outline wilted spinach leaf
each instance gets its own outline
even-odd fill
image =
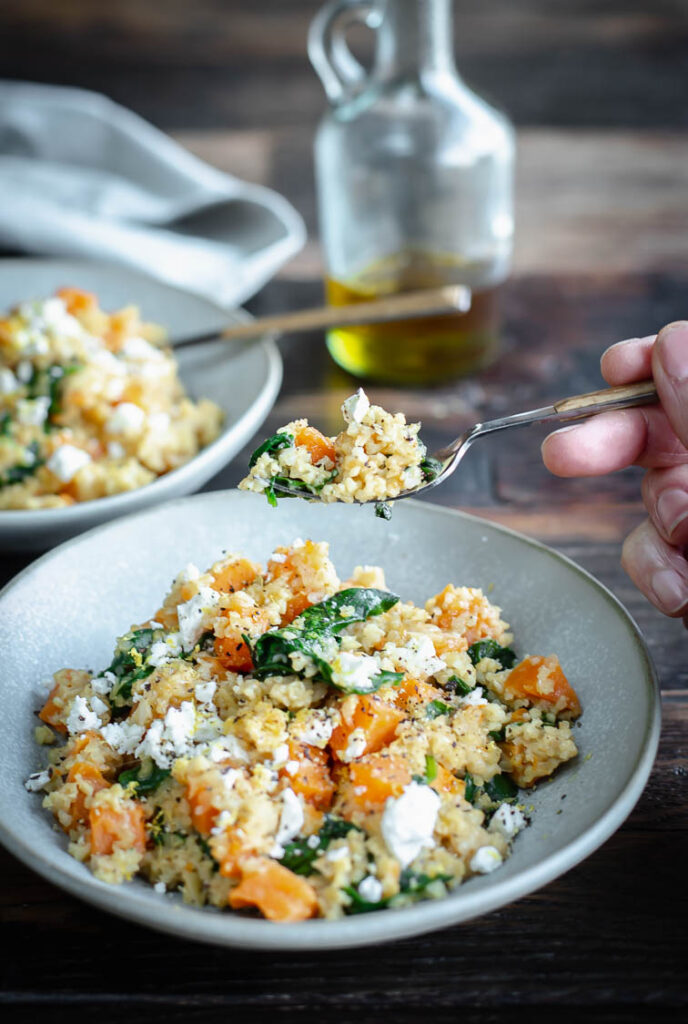
[[[473,665],[477,665],[480,660],[487,657],[495,660],[499,662],[503,669],[511,668],[516,660],[516,653],[510,648],[501,646],[493,639],[483,639],[469,646],[468,651],[469,656]]]
[[[300,653],[311,659],[318,667],[319,674],[326,682],[333,683],[330,663],[336,655],[340,641],[339,634],[350,625],[387,611],[400,600],[395,594],[370,588],[348,588],[305,610],[300,616],[287,626],[267,632],[254,641],[244,637],[251,650],[254,675],[259,678],[275,675],[295,674],[290,654]],[[378,686],[399,680],[399,673],[380,673],[376,680]]]
[[[253,467],[261,456],[266,453],[272,454],[278,451],[294,446],[294,436],[287,432],[278,432],[265,440],[253,452],[249,460],[249,469]]]
[[[309,875],[314,873],[313,863],[328,847],[333,840],[343,838],[351,831],[362,831],[359,827],[348,821],[327,815],[319,832],[314,834],[319,842],[309,845],[308,839],[299,839],[286,845],[280,863],[295,873],[301,875]]]
[[[147,664],[146,660],[153,642],[163,636],[162,632],[147,627],[126,633],[118,639],[113,659],[107,670],[115,675],[117,681],[113,686],[109,697],[111,705],[121,707],[130,700],[133,683],[150,675],[153,671],[153,666]]]
[[[118,777],[118,782],[125,787],[134,783],[136,795],[146,794],[155,791],[164,780],[170,776],[170,770],[160,768],[155,762],[151,761],[136,768],[122,772]]]

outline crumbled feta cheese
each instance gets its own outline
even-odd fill
[[[96,694],[103,695],[108,695],[117,681],[116,677],[113,672],[105,671],[102,675],[95,677],[91,680],[91,687]]]
[[[482,874],[487,874],[493,871],[501,865],[503,861],[502,855],[494,846],[488,845],[477,850],[470,862],[470,869],[474,872]]]
[[[282,807],[277,831],[275,839],[275,844],[270,852],[271,856],[279,858],[284,854],[284,845],[296,836],[302,829],[305,818],[302,804],[295,792],[290,788],[285,788],[282,793]]]
[[[201,586],[198,592],[188,602],[178,605],[179,633],[183,649],[187,651],[192,649],[204,630],[208,626],[220,599],[219,593],[208,586]]]
[[[201,573],[197,566],[193,563],[190,562],[177,576],[175,580],[175,585],[179,585],[196,580],[200,577]]]
[[[69,483],[82,468],[91,462],[91,457],[87,451],[70,444],[64,444],[57,448],[47,461],[47,468],[53,473],[64,483]]]
[[[431,676],[447,667],[444,661],[437,657],[433,642],[427,635],[417,634],[410,637],[405,646],[397,646],[393,644],[385,644],[381,655],[389,657],[407,673],[415,678]]]
[[[476,686],[473,690],[461,698],[459,703],[460,707],[477,706],[487,705],[488,701],[483,695],[484,692],[482,687]]]
[[[359,388],[355,394],[346,399],[342,405],[341,409],[344,420],[349,423],[354,422],[361,423],[370,406],[369,400],[363,389]]]
[[[46,396],[40,396],[34,399],[22,399],[17,402],[16,407],[17,418],[20,423],[24,425],[35,426],[42,426],[47,418],[51,401],[50,397]]]
[[[153,887],[154,891],[160,894],[163,894],[167,892],[167,887],[163,881],[157,881]]]
[[[218,816],[211,830],[211,835],[218,835],[222,833],[227,829],[233,827],[235,820],[235,816],[230,812],[224,809]]]
[[[296,760],[288,760],[284,766],[284,769],[287,774],[291,776],[298,774],[300,767],[300,763]]]
[[[101,725],[101,721],[97,714],[90,708],[86,699],[78,695],[72,703],[66,724],[69,733],[74,734],[99,729]]]
[[[45,770],[34,773],[29,776],[24,783],[25,788],[30,792],[38,792],[50,781],[51,773],[49,769],[45,769]]]
[[[334,659],[331,663],[332,677],[333,684],[346,692],[358,691],[369,692],[375,688],[372,680],[380,671],[379,664],[375,658],[365,654],[360,655],[342,651]]]
[[[168,430],[171,422],[169,413],[164,412],[157,412],[149,415],[147,424],[149,431],[160,433]]]
[[[403,868],[413,861],[424,847],[433,847],[434,841],[432,837],[438,812],[440,807],[440,799],[436,792],[428,786],[412,782],[405,787],[401,796],[397,798],[388,797],[383,814],[381,825],[383,837],[390,852],[399,862]]]
[[[142,430],[146,419],[146,414],[141,407],[131,402],[123,402],[117,406],[105,424],[105,431],[109,434],[122,434],[126,435],[138,433]]]
[[[229,759],[243,763],[248,761],[248,752],[244,744],[236,737],[232,735],[225,735],[213,741],[209,748],[208,753],[209,758],[214,762],[219,762]]]
[[[105,372],[116,377],[121,377],[126,375],[126,368],[122,361],[106,348],[100,348],[89,353],[90,362],[95,365]]]
[[[12,370],[7,367],[0,367],[0,394],[10,394],[19,388],[19,382]]]
[[[317,834],[311,834],[306,841],[306,845],[311,849],[317,849],[321,843]]]
[[[379,880],[368,874],[358,885],[358,893],[364,900],[370,903],[376,903],[380,901],[382,897],[383,887]]]
[[[144,727],[135,723],[123,722],[121,723],[109,723],[101,728],[100,733],[108,745],[121,755],[133,753],[141,741],[144,733]]]
[[[126,450],[120,442],[116,441],[108,441],[106,448],[108,457],[115,459],[120,459],[126,457]]]
[[[511,839],[522,829],[527,825],[527,820],[518,807],[513,806],[505,802],[498,807],[492,818],[488,827],[488,831],[496,832],[501,834],[507,839]]]
[[[286,763],[289,757],[289,746],[285,743],[275,748],[273,752],[272,763],[273,767],[281,767]]]
[[[126,339],[119,353],[129,360],[138,361],[143,361],[160,360],[164,358],[164,354],[160,350],[145,339],[138,336],[134,336]]]
[[[139,756],[150,756],[160,768],[169,768],[174,759],[189,753],[195,728],[195,710],[192,702],[184,701],[179,708],[169,707],[164,718],[154,720],[135,752]]]
[[[34,369],[32,363],[28,360],[21,360],[16,367],[16,375],[19,381],[23,384],[28,384],[32,378],[34,373]]]
[[[157,667],[179,657],[182,652],[182,647],[180,641],[180,637],[178,633],[170,633],[164,639],[156,641],[151,645],[148,661],[152,666]]]
[[[211,680],[206,682],[197,684],[194,690],[194,695],[197,701],[204,704],[210,703],[213,699],[217,688],[217,683],[213,680]]]
[[[241,772],[237,769],[231,767],[222,772],[222,780],[224,789],[228,794],[234,787],[236,782],[241,776]]]
[[[53,297],[48,299],[22,303],[18,308],[18,314],[26,322],[28,339],[33,345],[39,340],[35,335],[39,332],[51,331],[51,334],[75,338],[83,337],[86,333],[78,320],[69,313],[63,300],[58,297]],[[47,342],[45,348],[41,351],[47,351]]]
[[[330,862],[338,862],[346,858],[349,854],[348,846],[339,846],[328,850],[326,853],[326,860]]]
[[[286,562],[287,555],[281,552],[273,552],[270,559],[273,562],[281,564]]]
[[[109,705],[104,702],[98,695],[92,696],[90,702],[91,708],[99,717],[109,711]]]
[[[334,729],[334,724],[331,718],[324,709],[314,709],[311,712],[303,728],[299,729],[295,729],[295,736],[301,742],[321,748],[324,748],[331,737]]]
[[[194,734],[194,743],[199,744],[210,743],[223,735],[224,724],[221,718],[216,714],[213,706],[208,704],[201,704],[197,711],[196,722],[196,726]]]
[[[361,757],[365,753],[367,744],[367,738],[363,728],[359,727],[352,730],[348,740],[347,746],[340,758],[346,763]]]

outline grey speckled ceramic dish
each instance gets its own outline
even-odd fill
[[[574,866],[604,842],[630,813],[646,782],[656,752],[660,722],[659,697],[654,671],[636,626],[618,601],[587,573],[552,550],[519,535],[467,515],[412,501],[397,504],[390,524],[377,519],[368,508],[283,501],[276,511],[255,494],[216,492],[176,501],[96,529],[34,562],[0,594],[0,682],[3,712],[0,718],[0,839],[16,856],[51,881],[99,907],[161,930],[212,943],[271,949],[335,948],[387,941],[464,921],[524,896]],[[40,704],[38,684],[62,666],[98,668],[109,662],[115,636],[152,613],[176,572],[189,561],[206,567],[226,549],[264,561],[275,545],[289,543],[298,536],[330,540],[332,559],[343,577],[357,564],[382,564],[390,587],[404,598],[423,601],[450,581],[486,587],[515,630],[517,652],[557,652],[584,705],[582,724],[575,732],[582,756],[532,794],[533,824],[517,838],[512,857],[494,874],[469,881],[444,900],[337,921],[315,921],[286,925],[183,905],[178,896],[157,894],[141,880],[116,888],[100,882],[66,853],[64,837],[53,829],[51,816],[40,808],[40,797],[26,792],[22,781],[39,766],[40,752],[33,742],[34,711]]]
[[[219,437],[183,466],[134,491],[79,504],[64,509],[20,511],[0,511],[0,550],[42,550],[107,520],[196,490],[222,468],[243,446],[261,425],[273,404],[281,382],[281,359],[274,343],[265,338],[256,344],[231,346],[219,340],[179,350],[178,357],[181,377],[191,398],[211,398],[225,411],[226,419]],[[63,285],[73,285],[95,292],[106,311],[130,304],[138,304],[144,318],[165,325],[171,339],[212,332],[231,322],[249,318],[242,310],[229,312],[202,298],[164,284],[125,267],[79,260],[29,259],[0,259],[0,312],[23,300],[47,296]]]

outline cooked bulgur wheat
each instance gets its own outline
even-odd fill
[[[132,306],[109,315],[100,309],[95,295],[66,287],[50,299],[21,303],[0,321],[0,510],[58,508],[138,488],[184,463],[218,435],[222,420],[221,409],[208,399],[194,403],[186,396],[177,374],[177,366],[160,327],[140,321],[138,310]]]
[[[528,788],[577,754],[570,722],[581,713],[579,702],[554,655],[515,658],[508,625],[480,589],[450,584],[420,607],[401,600],[386,589],[382,568],[359,565],[347,581],[340,581],[325,544],[298,540],[273,552],[266,569],[238,555],[229,555],[202,573],[191,564],[178,576],[159,610],[118,640],[110,667],[99,673],[61,669],[39,715],[38,742],[51,746],[49,765],[26,781],[27,789],[46,792],[43,801],[67,836],[69,852],[104,880],[117,884],[142,874],[160,893],[179,890],[189,903],[254,909],[275,922],[331,917],[440,897],[474,875],[491,872],[508,856],[512,840],[528,820],[517,787]]]
[[[306,499],[317,496],[322,502],[384,502],[420,485],[427,477],[429,465],[425,447],[418,437],[420,423],[408,424],[403,413],[390,414],[379,406],[371,405],[363,390],[359,390],[342,404],[342,412],[346,425],[336,437],[326,437],[304,419],[296,420],[282,427],[253,453],[249,465],[249,475],[238,484],[241,489],[265,493],[273,505],[282,488],[295,488]]]

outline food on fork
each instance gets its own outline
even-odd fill
[[[379,503],[378,513],[384,518],[390,518],[384,502],[420,485],[431,478],[437,471],[434,460],[427,458],[426,449],[418,436],[420,423],[407,423],[403,413],[391,414],[371,403],[362,388],[342,404],[344,427],[336,437],[326,437],[304,419],[296,420],[282,427],[255,450],[249,462],[249,474],[238,484],[241,489],[265,493],[270,504],[277,505],[277,498],[289,491],[310,500]]]
[[[502,864],[531,810],[519,794],[577,755],[570,722],[581,714],[580,703],[555,654],[517,657],[507,622],[479,589],[449,584],[419,607],[388,591],[382,568],[361,565],[343,582],[330,559],[327,544],[298,540],[273,552],[265,568],[240,554],[228,554],[203,573],[191,564],[176,577],[160,608],[117,639],[109,665],[98,672],[69,668],[58,670],[41,710],[35,739],[50,748],[49,764],[27,780],[67,836],[69,852],[105,881],[118,884],[141,874],[160,893],[179,891],[187,902],[256,912],[273,921],[286,922],[407,906],[417,900],[442,897],[473,876],[490,873]]]
[[[210,400],[191,401],[178,378],[177,365],[160,326],[142,322],[137,309],[131,306],[110,314],[102,310],[95,295],[75,288],[61,288],[54,297],[20,303],[0,320],[0,510],[59,508],[135,489],[182,465],[218,436],[222,421],[222,410]]]

